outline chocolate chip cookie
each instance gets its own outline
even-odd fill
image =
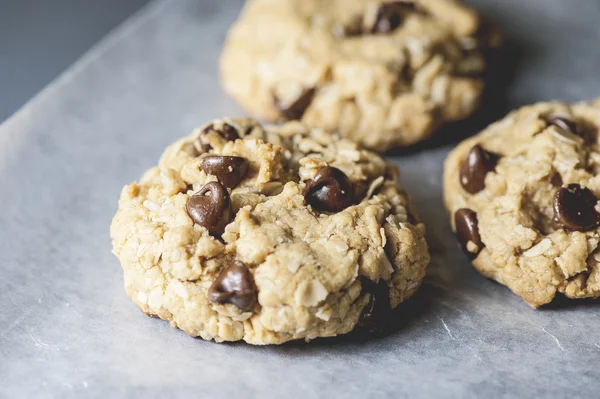
[[[397,169],[376,154],[358,148],[356,144],[319,129],[310,129],[299,122],[263,127],[251,119],[220,119],[203,126],[167,148],[157,166],[147,171],[138,183],[133,183],[123,188],[117,213],[111,225],[113,248],[123,267],[126,292],[145,313],[158,316],[191,335],[218,341],[244,340],[252,344],[278,344],[290,340],[332,336],[353,330],[374,331],[390,319],[390,311],[416,292],[425,274],[429,256],[424,236],[424,225],[419,223],[407,196],[397,183]]]
[[[483,88],[482,73],[485,67],[483,51],[499,44],[500,36],[497,31],[482,22],[475,12],[456,0],[383,1],[379,0],[248,0],[238,22],[231,28],[221,59],[221,77],[225,89],[251,113],[269,121],[300,120],[312,126],[335,131],[373,150],[383,151],[396,147],[408,146],[427,138],[446,122],[461,120],[467,117],[477,108]]]
[[[463,142],[450,154],[445,163],[444,182],[445,201],[460,245],[472,259],[474,267],[485,276],[504,284],[534,308],[551,302],[558,291],[570,298],[594,298],[600,296],[600,251],[598,247],[600,239],[600,146],[599,142],[600,100],[570,104],[554,102],[537,104],[516,110],[500,121],[493,124],[476,136]]]

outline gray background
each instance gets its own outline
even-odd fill
[[[114,27],[149,1],[147,0],[0,0],[0,121],[4,120],[53,79]]]
[[[426,224],[433,257],[428,278],[419,293],[399,309],[397,330],[386,337],[365,342],[342,338],[288,344],[278,347],[254,347],[243,344],[218,344],[190,338],[162,321],[145,317],[123,293],[120,265],[112,254],[108,229],[121,187],[154,164],[166,145],[196,126],[219,115],[242,115],[242,111],[220,91],[217,77],[217,60],[227,27],[234,19],[242,1],[163,0],[153,3],[113,33],[0,127],[0,173],[2,207],[0,222],[0,397],[129,397],[156,398],[186,396],[213,398],[248,397],[352,398],[359,397],[597,397],[600,372],[600,309],[597,301],[560,299],[540,310],[533,310],[503,287],[478,275],[458,250],[441,203],[441,165],[454,140],[475,132],[476,127],[491,121],[509,109],[536,100],[558,99],[575,100],[600,96],[600,80],[596,69],[600,59],[600,3],[595,0],[538,0],[470,1],[483,13],[494,19],[508,34],[502,66],[491,73],[494,84],[482,112],[470,122],[448,128],[433,142],[388,156],[402,168],[401,181],[413,197]]]

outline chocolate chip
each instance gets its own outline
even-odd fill
[[[333,167],[324,167],[319,170],[314,179],[308,182],[305,189],[304,194],[306,202],[319,212],[327,212],[336,213],[346,208],[354,203],[355,199],[352,184],[346,175],[340,169]]]
[[[475,194],[481,191],[485,188],[485,178],[488,172],[493,171],[497,162],[498,156],[485,150],[478,144],[472,147],[464,161],[462,163],[460,169],[460,182],[463,188],[468,192],[472,194]]]
[[[478,221],[477,214],[472,210],[467,208],[463,208],[456,211],[454,217],[455,223],[456,235],[461,246],[466,253],[472,256],[475,256],[483,249],[484,245],[481,239],[478,228]]]
[[[315,94],[316,90],[315,88],[308,88],[310,89],[305,89],[295,101],[288,105],[281,103],[277,96],[274,96],[275,105],[276,105],[281,115],[287,120],[300,120],[311,103]]]
[[[246,312],[252,310],[256,304],[258,291],[251,273],[246,266],[239,262],[234,262],[223,270],[217,277],[208,290],[208,300],[214,303],[225,304],[232,304],[239,308],[241,311]]]
[[[568,186],[560,188],[556,193],[553,200],[554,217],[553,220],[553,227],[557,229],[562,228],[571,231],[585,231],[595,229],[600,223],[600,216],[595,208],[598,201],[594,193],[587,188],[583,188],[578,184],[569,184]]]
[[[545,119],[548,125],[554,125],[563,130],[575,134],[579,134],[577,125],[572,121],[566,118],[561,117],[557,116],[549,116]]]
[[[232,220],[233,216],[231,201],[227,190],[221,183],[215,182],[210,182],[205,185],[189,199],[186,207],[188,214],[195,223],[208,229],[209,233],[214,236],[220,236],[224,231],[226,225]]]
[[[229,141],[234,141],[240,138],[236,128],[229,124],[223,123],[218,129],[214,124],[210,124],[200,132],[198,139],[200,148],[203,152],[209,152],[212,148],[208,140],[208,135],[212,132],[216,133],[221,136],[224,140]]]
[[[383,333],[390,321],[392,311],[389,296],[389,289],[386,282],[382,279],[377,283],[367,278],[361,276],[359,279],[362,285],[363,292],[370,294],[370,299],[366,307],[364,308],[357,324],[358,329],[362,332],[375,335]]]
[[[214,155],[203,157],[200,168],[207,174],[216,176],[221,183],[228,188],[233,189],[244,178],[248,170],[249,165],[246,158],[234,156],[222,156]]]
[[[416,5],[414,2],[408,1],[398,1],[392,2],[382,3],[379,7],[374,25],[371,30],[371,34],[386,34],[391,32],[397,28],[410,13],[417,12],[423,13]]]

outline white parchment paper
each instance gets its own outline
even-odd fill
[[[218,116],[244,114],[219,88],[216,62],[228,26],[237,15],[242,0],[167,0],[155,2],[121,26],[0,128],[0,397],[37,397],[158,398],[173,397],[238,398],[491,397],[598,397],[600,370],[600,302],[559,300],[540,310],[533,310],[503,287],[478,275],[456,247],[441,200],[441,164],[454,140],[468,135],[512,108],[531,102],[552,99],[577,100],[600,96],[600,3],[596,0],[536,0],[470,1],[484,14],[496,21],[508,34],[503,66],[494,73],[495,91],[478,117],[448,129],[433,142],[388,156],[402,168],[401,181],[413,197],[426,224],[433,255],[429,278],[417,296],[403,307],[399,331],[368,343],[336,339],[256,348],[245,344],[216,344],[191,338],[162,321],[144,316],[125,295],[119,262],[111,253],[109,226],[122,185],[139,178],[144,170],[154,165],[165,146],[197,125]]]

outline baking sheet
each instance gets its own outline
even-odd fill
[[[243,115],[242,111],[220,91],[217,79],[217,59],[227,28],[239,11],[241,0],[155,1],[116,30],[0,128],[0,397],[133,397],[154,398],[189,396],[212,398],[231,397],[323,397],[342,398],[365,397],[597,397],[600,373],[600,301],[560,299],[541,310],[533,310],[503,287],[478,275],[456,247],[441,200],[441,167],[452,141],[521,104],[548,99],[580,100],[600,96],[600,24],[600,3],[596,0],[536,0],[470,1],[484,14],[496,21],[508,34],[505,63],[493,77],[501,90],[492,95],[484,111],[472,121],[449,129],[437,141],[389,156],[402,168],[401,182],[409,190],[427,226],[433,257],[428,279],[415,298],[402,307],[400,329],[387,337],[367,342],[338,339],[318,340],[310,344],[292,343],[277,347],[254,347],[244,344],[217,344],[191,338],[162,321],[144,316],[124,294],[120,265],[110,251],[109,226],[121,187],[154,164],[166,145],[205,121],[222,115]]]

